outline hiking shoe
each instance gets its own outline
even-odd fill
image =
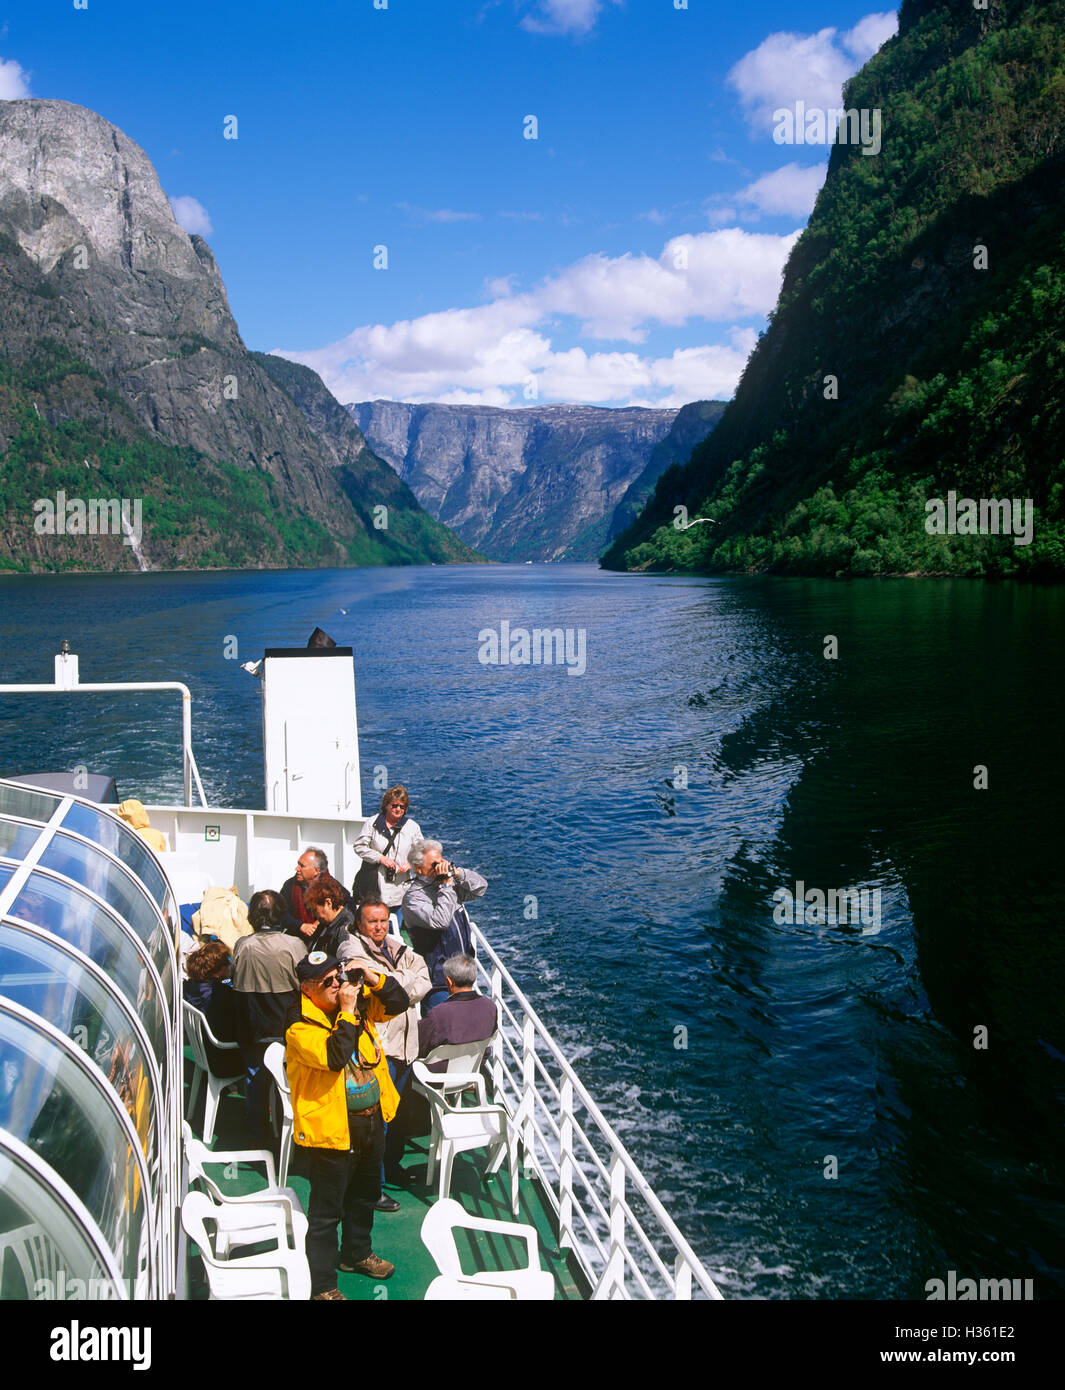
[[[339,1266],[342,1273],[359,1273],[375,1279],[387,1279],[394,1273],[395,1267],[392,1263],[382,1259],[373,1252],[364,1259],[351,1265],[342,1262]]]
[[[397,1211],[401,1208],[398,1201],[383,1192],[375,1204],[375,1210],[390,1213]]]
[[[346,1296],[335,1287],[329,1290],[321,1292],[312,1296],[312,1301],[347,1301]]]

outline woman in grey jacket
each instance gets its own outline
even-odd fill
[[[379,897],[391,911],[399,912],[405,891],[413,876],[407,859],[410,848],[423,835],[417,822],[407,814],[410,802],[406,789],[400,784],[388,789],[382,797],[380,814],[366,821],[352,848],[363,861],[364,869],[377,865],[377,892],[357,892],[353,885],[353,894],[356,898]],[[367,876],[360,871],[361,877],[355,880],[360,889]]]

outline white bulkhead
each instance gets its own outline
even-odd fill
[[[362,816],[353,655],[351,647],[322,648],[269,648],[265,653],[262,667],[265,786],[265,806],[272,811],[291,814],[329,814]]]

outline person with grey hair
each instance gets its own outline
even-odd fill
[[[459,868],[444,858],[441,843],[430,838],[414,842],[409,854],[409,862],[416,876],[403,897],[403,924],[409,935],[412,947],[427,962],[432,988],[422,1001],[422,1017],[450,997],[443,965],[448,958],[457,954],[474,956],[471,924],[464,903],[483,896],[487,888],[487,881],[473,870]]]
[[[490,1038],[497,1027],[497,1008],[494,1000],[476,993],[477,963],[471,955],[455,954],[442,963],[449,997],[428,1016],[424,1016],[419,1023],[418,1054],[423,1058],[440,1045],[476,1042]],[[433,1069],[443,1069],[442,1062]]]
[[[285,912],[283,926],[291,935],[299,934],[305,926],[304,936],[312,935],[317,926],[317,919],[305,900],[305,892],[324,875],[329,876],[329,861],[325,850],[312,846],[305,849],[298,858],[294,875],[285,881],[280,890],[280,894]],[[343,907],[353,911],[354,904],[349,893],[345,888]]]

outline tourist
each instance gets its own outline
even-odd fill
[[[352,847],[364,862],[352,886],[352,896],[359,902],[368,898],[381,899],[391,911],[398,912],[402,904],[404,893],[412,878],[408,855],[414,843],[423,837],[417,822],[408,814],[410,802],[406,789],[397,784],[384,793],[379,814],[367,820]]]
[[[293,933],[298,932],[305,926],[310,926],[312,935],[316,924],[316,918],[306,903],[306,892],[312,884],[324,875],[329,875],[329,862],[326,852],[316,847],[308,847],[298,858],[294,875],[285,881],[279,892],[287,914],[285,924],[286,929]],[[354,907],[350,897],[345,890],[343,906]]]
[[[265,1147],[269,1144],[268,1117],[271,1077],[263,1068],[264,1051],[273,1041],[283,1041],[290,1016],[298,1009],[300,990],[295,966],[307,953],[305,941],[284,931],[285,911],[280,894],[265,889],[252,896],[247,914],[255,933],[238,941],[233,958],[232,981],[238,1004],[238,1038],[245,1067],[249,1142],[252,1147]]]
[[[372,1252],[373,1213],[381,1191],[381,1165],[384,1143],[383,1123],[393,1118],[398,1102],[374,1023],[407,1010],[410,1000],[396,979],[365,964],[360,982],[341,980],[341,963],[333,956],[314,951],[297,965],[301,988],[301,1013],[287,1031],[287,1066],[294,1118],[293,1139],[306,1153],[310,1186],[306,1250],[311,1276],[311,1298],[326,1301],[345,1300],[336,1283],[336,1270],[359,1273],[381,1281],[393,1274],[395,1265]]]
[[[187,976],[183,992],[184,1000],[204,1016],[212,1034],[220,1042],[234,1042],[238,1040],[239,1018],[237,1001],[230,984],[231,963],[228,948],[221,941],[208,941],[187,955],[185,964]],[[236,1052],[219,1050],[208,1042],[207,1057],[213,1073],[223,1076],[230,1075],[239,1069],[235,1064]]]
[[[474,958],[467,955],[454,955],[443,963],[449,998],[420,1021],[418,1032],[418,1055],[423,1058],[439,1046],[477,1042],[490,1038],[496,1030],[498,1017],[496,1002],[476,991],[477,966]],[[444,1070],[447,1064],[437,1063],[431,1070]]]
[[[360,944],[369,960],[397,979],[409,997],[411,1006],[406,1012],[382,1023],[378,1030],[399,1101],[396,1117],[386,1125],[382,1181],[395,1184],[403,1182],[401,1163],[404,1147],[404,1106],[411,1074],[411,1064],[418,1054],[418,1012],[416,1006],[430,990],[430,977],[425,961],[400,939],[389,935],[389,913],[386,903],[367,899],[360,903],[356,913],[356,924]],[[399,1209],[399,1202],[383,1192],[376,1209],[393,1212]]]
[[[416,842],[411,849],[409,859],[416,876],[403,897],[403,924],[409,934],[413,948],[424,958],[429,969],[432,988],[422,1003],[422,1016],[449,997],[443,966],[445,960],[455,954],[475,955],[471,925],[463,903],[484,895],[487,881],[473,870],[458,868],[443,858],[441,842],[429,839]]]

